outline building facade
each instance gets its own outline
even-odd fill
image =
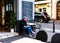
[[[52,18],[54,18],[60,20],[60,0],[52,0]]]
[[[34,19],[34,16],[32,15],[34,15],[33,11],[34,12],[33,8],[34,10],[34,0],[30,1],[32,0],[16,0],[18,1],[14,0],[15,5],[16,9],[14,9],[17,14],[17,20],[21,20],[25,15],[30,21],[30,19]]]
[[[14,11],[13,7],[14,9],[13,3],[14,5],[13,0],[0,0],[0,30],[4,30],[5,29],[6,31],[5,26],[7,20],[8,22],[7,18],[8,19],[7,17],[9,17],[5,14],[8,14],[6,13],[11,11],[12,13]]]
[[[8,17],[7,14],[8,16],[8,12],[14,12],[15,14],[16,19],[17,21],[17,25],[20,23],[18,23],[25,15],[28,19],[29,20],[34,20],[34,9],[33,11],[34,7],[34,0],[30,1],[32,0],[0,0],[0,26],[1,24],[0,28],[4,28],[2,27],[5,26],[5,25],[8,20],[7,21]]]
[[[35,2],[35,10],[36,12],[43,12],[43,10],[46,10],[47,13],[49,14],[51,19],[59,19],[60,18],[60,9],[59,9],[60,8],[60,1],[59,0],[42,0],[42,1],[37,1]],[[42,11],[41,11],[42,10]]]

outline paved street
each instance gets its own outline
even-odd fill
[[[45,30],[52,31],[53,31],[53,21],[48,22],[50,23],[41,23],[41,28]],[[60,21],[56,21],[55,24],[55,29],[56,33],[60,33]]]
[[[51,41],[52,36],[57,33],[60,33],[60,21],[56,21],[55,24],[55,33],[53,33],[53,21],[48,22],[50,23],[41,23],[41,26],[42,30],[46,31],[46,32],[48,36],[48,41],[47,39],[48,42]]]

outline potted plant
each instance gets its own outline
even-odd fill
[[[7,20],[7,24],[6,22],[8,30],[9,31],[12,29],[13,30],[15,26],[16,22],[15,13],[13,12],[8,12],[7,17],[8,15]]]

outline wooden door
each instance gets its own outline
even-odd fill
[[[60,21],[60,2],[58,2],[57,7],[57,19],[59,19]]]

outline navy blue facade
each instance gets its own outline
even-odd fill
[[[22,19],[25,15],[27,18],[27,20],[32,20],[33,18],[33,2],[23,1],[22,2]]]

